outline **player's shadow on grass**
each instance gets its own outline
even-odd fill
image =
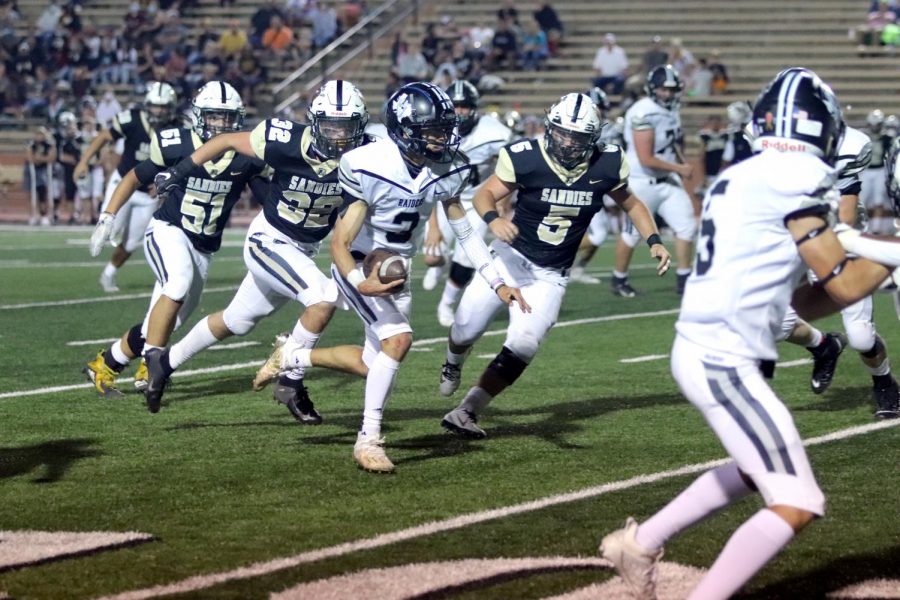
[[[900,546],[896,546],[866,554],[858,554],[836,559],[816,570],[793,576],[788,579],[770,584],[759,590],[739,595],[741,599],[767,600],[773,598],[825,598],[828,594],[852,585],[875,579],[898,578],[897,564],[900,564]]]
[[[853,410],[863,406],[874,409],[872,386],[855,386],[853,387],[831,388],[822,396],[813,396],[806,405],[792,408],[798,411],[808,411],[831,412]]]
[[[244,373],[221,376],[214,379],[200,380],[173,379],[173,383],[167,389],[163,401],[164,406],[171,402],[176,403],[214,396],[224,396],[247,393],[251,393],[267,400],[271,400],[274,383],[258,393],[254,393],[251,386],[253,375]],[[351,375],[328,371],[323,369],[320,375],[307,384],[315,400],[318,390],[325,394],[333,393],[337,389],[347,386],[362,380]]]
[[[0,448],[0,479],[11,478],[39,471],[43,468],[43,474],[35,477],[31,482],[40,484],[56,482],[62,478],[77,460],[102,456],[104,452],[92,448],[98,441],[89,439],[67,439],[48,441],[33,445],[13,448]]]

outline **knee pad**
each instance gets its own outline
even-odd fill
[[[133,326],[128,332],[127,335],[126,340],[129,347],[136,356],[141,357],[145,343],[145,338],[142,332],[142,323]]]
[[[776,342],[781,342],[787,339],[791,334],[796,326],[798,315],[793,309],[789,309],[782,320],[780,333],[776,339]]]
[[[541,343],[541,339],[537,333],[532,331],[524,330],[520,327],[510,327],[507,332],[507,336],[504,345],[508,349],[524,361],[530,362],[536,354]]]
[[[162,286],[162,294],[176,302],[183,302],[186,298],[191,289],[194,275],[192,271],[184,272],[175,272],[169,271],[168,278]]]
[[[634,225],[629,221],[623,229],[620,235],[621,238],[628,247],[633,248],[640,242],[641,236]]]
[[[675,231],[675,237],[680,240],[689,242],[693,242],[697,231],[697,226],[696,219],[690,219],[686,225]]]
[[[510,349],[504,346],[501,351],[492,361],[488,367],[492,370],[509,385],[512,385],[521,375],[529,364],[520,358]]]
[[[873,358],[883,346],[876,336],[873,323],[869,321],[858,321],[844,324],[850,347],[866,356],[870,354]]]
[[[883,351],[885,347],[883,342],[879,336],[875,335],[874,338],[874,345],[872,345],[870,349],[866,350],[858,350],[861,356],[865,358],[870,359],[875,358],[879,353]],[[848,339],[849,337],[849,330],[848,332]],[[852,347],[852,340],[850,343]]]
[[[223,312],[222,317],[227,328],[236,336],[243,336],[251,332],[256,325],[256,321],[246,316],[240,314],[229,305]]]
[[[464,287],[470,283],[475,273],[475,268],[466,267],[455,262],[451,262],[451,265],[449,273],[449,279],[459,287]]]

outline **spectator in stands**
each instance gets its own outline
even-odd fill
[[[515,0],[503,0],[502,6],[497,12],[497,18],[506,20],[510,25],[518,27],[520,25],[519,20],[519,13],[515,6]]]
[[[341,31],[345,32],[356,25],[361,19],[365,9],[365,3],[361,0],[343,0],[338,13],[338,19]]]
[[[146,15],[140,8],[140,4],[136,2],[132,2],[129,7],[128,11],[124,17],[124,27],[123,36],[125,40],[132,42],[136,42],[138,37],[139,32],[145,21]]]
[[[337,14],[334,7],[323,2],[317,2],[313,0],[311,8],[309,12],[309,17],[312,28],[312,39],[313,45],[316,50],[320,49],[324,47],[334,40],[337,34]]]
[[[713,72],[709,68],[706,59],[700,59],[698,64],[688,76],[687,95],[691,97],[704,97],[712,95]]]
[[[696,62],[691,52],[684,47],[680,38],[672,38],[668,54],[668,64],[671,64],[676,70],[680,74],[684,77],[686,73],[690,73],[692,68]]]
[[[487,61],[489,69],[503,68],[505,66],[510,69],[514,69],[518,61],[518,40],[516,35],[505,19],[498,19],[495,29],[491,44],[491,50]]]
[[[897,19],[897,15],[895,11],[891,9],[887,1],[882,0],[878,5],[877,9],[870,12],[867,17],[867,21],[865,26],[862,30],[863,36],[862,41],[863,45],[874,46],[881,42],[881,36],[886,27],[896,23]]]
[[[713,75],[712,86],[712,93],[716,95],[727,93],[730,80],[729,79],[726,66],[722,63],[720,53],[717,49],[711,52],[708,62]]]
[[[436,33],[437,24],[433,23],[428,23],[425,28],[425,32],[421,41],[421,51],[429,65],[436,66],[437,56],[440,46],[440,41]],[[392,52],[392,58],[396,63],[397,48],[396,44],[400,37],[398,33]]]
[[[219,32],[217,27],[215,27],[211,18],[209,17],[204,17],[201,22],[200,28],[195,37],[196,48],[203,49],[209,41],[218,42],[223,34]]]
[[[310,0],[287,0],[284,6],[284,14],[288,25],[295,29],[303,25],[308,19],[308,11],[310,7]]]
[[[253,49],[248,45],[243,48],[237,64],[237,69],[243,84],[243,89],[240,93],[246,105],[253,104],[258,86],[266,80],[266,71]]]
[[[163,51],[167,53],[183,44],[187,34],[187,30],[181,21],[180,17],[176,14],[164,13],[162,20],[163,24],[159,31],[156,41]],[[206,36],[202,37],[204,45],[208,39],[218,40],[218,34],[213,33],[211,37]]]
[[[417,81],[423,81],[428,78],[429,70],[429,65],[419,49],[405,41],[401,41],[398,50],[397,61],[393,69],[402,85]]]
[[[251,19],[252,32],[250,42],[257,47],[262,47],[262,37],[266,30],[270,27],[273,16],[285,17],[280,9],[276,6],[276,0],[266,0],[266,3],[257,10]]]
[[[455,42],[461,39],[462,35],[457,25],[452,17],[448,15],[443,15],[434,30],[434,34],[439,43],[439,48],[449,52],[450,49]]]
[[[594,79],[592,85],[601,88],[606,92],[618,95],[622,93],[629,65],[627,56],[624,50],[617,44],[615,35],[611,33],[606,33],[603,39],[604,43],[597,51],[593,63],[593,67],[597,76]]]
[[[449,60],[455,67],[459,78],[465,79],[469,79],[473,71],[475,64],[480,60],[476,54],[467,48],[465,44],[460,40],[455,43],[451,49]]]
[[[658,35],[654,35],[651,39],[650,45],[644,54],[642,61],[642,70],[641,77],[645,78],[647,74],[651,70],[657,66],[668,64],[668,52],[662,48],[662,38]]]
[[[57,0],[51,0],[48,4],[37,20],[36,24],[39,37],[44,43],[54,36],[59,25],[63,12],[62,8],[58,5]]]
[[[270,26],[264,33],[262,39],[262,46],[274,57],[283,63],[289,47],[290,47],[293,39],[293,32],[284,23],[281,17],[276,15],[272,17]]]
[[[522,69],[530,71],[542,68],[544,62],[549,56],[549,48],[546,33],[541,30],[536,20],[532,19],[526,23],[522,37],[522,49],[521,53],[522,61]]]
[[[112,88],[107,88],[101,97],[96,109],[96,118],[101,127],[108,128],[114,117],[123,110],[122,106],[117,99]]]
[[[538,22],[542,31],[546,33],[548,40],[549,49],[551,56],[556,56],[563,37],[564,27],[556,11],[552,6],[550,2],[538,2],[537,7],[533,14],[534,17]]]
[[[490,27],[486,25],[482,26],[476,25],[469,30],[468,34],[465,38],[467,48],[478,60],[482,60],[486,57],[495,31]]]
[[[244,49],[249,43],[246,32],[241,29],[238,19],[232,19],[229,23],[229,29],[223,31],[219,37],[218,43],[223,56],[230,57],[234,57],[240,55]]]

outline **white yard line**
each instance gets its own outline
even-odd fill
[[[53,307],[108,302],[112,302],[122,300],[130,300],[144,298],[150,298],[152,294],[148,292],[141,293],[109,295],[86,298],[13,304],[8,304],[0,305],[0,310],[14,310],[34,308]],[[220,292],[233,291],[237,289],[236,285],[210,287],[205,289],[203,293],[215,293]]]
[[[239,341],[237,342],[228,343],[222,344],[217,344],[210,347],[207,349],[212,351],[219,350],[229,350],[242,348],[247,347],[251,347],[260,345],[260,342],[256,341]],[[259,362],[262,363],[262,357]]]
[[[107,338],[87,340],[71,341],[66,343],[67,346],[91,346],[97,344],[103,344],[110,343],[118,339],[118,336],[113,338]]]
[[[27,259],[10,259],[8,260],[0,260],[0,269],[48,269],[77,268],[95,268],[101,270],[106,263],[102,260],[69,262],[59,261],[44,262]],[[213,263],[218,263],[243,262],[243,257],[239,256],[221,256],[213,259]],[[122,268],[136,266],[147,268],[147,264],[141,257],[137,260],[132,260],[126,263]]]
[[[225,350],[256,346],[261,343],[257,341],[241,341],[232,343],[218,344],[210,347],[209,350]],[[66,346],[90,346],[98,344],[104,344],[112,342],[120,338],[104,338],[102,339],[84,340],[67,342]]]
[[[729,462],[729,459],[719,459],[701,463],[691,464],[674,469],[613,482],[510,506],[462,515],[367,538],[310,551],[217,573],[190,577],[174,583],[136,590],[106,597],[102,600],[138,600],[180,593],[189,593],[231,581],[262,576],[301,565],[372,549],[511,516],[535,511],[558,505],[597,497],[603,495],[673,478],[705,471]],[[804,445],[808,447],[845,439],[900,425],[900,420],[879,422],[845,429],[805,440]]]
[[[619,362],[627,364],[644,362],[660,360],[668,358],[670,354],[654,354],[650,355],[646,355],[629,358],[620,359]],[[811,364],[814,361],[810,358],[804,358],[795,360],[779,362],[775,365],[780,368],[786,368]]]

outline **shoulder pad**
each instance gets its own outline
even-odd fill
[[[872,155],[872,145],[870,137],[866,133],[851,127],[847,127],[844,137],[838,151],[836,166],[841,177],[848,177],[859,173],[865,169],[871,161]]]

